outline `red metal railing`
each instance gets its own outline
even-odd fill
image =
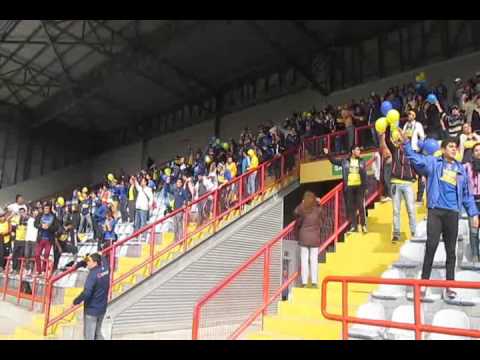
[[[147,258],[134,266],[128,271],[119,275],[114,271],[110,271],[110,289],[109,298],[112,299],[113,289],[125,280],[137,274],[146,277],[151,276],[159,267],[160,263],[168,262],[186,252],[192,247],[205,230],[209,235],[217,231],[224,221],[228,221],[230,216],[236,211],[242,212],[247,204],[251,203],[254,199],[265,194],[273,187],[292,175],[298,176],[299,153],[298,149],[292,149],[279,156],[240,176],[210,193],[205,194],[185,207],[177,210],[157,221],[135,232],[130,236],[103,250],[103,255],[109,259],[110,269],[115,269],[120,247],[126,245],[133,240],[137,240],[143,237],[148,237],[149,254]],[[47,287],[47,295],[44,330],[44,336],[48,334],[48,329],[78,309],[78,306],[72,306],[54,318],[50,318],[54,286],[59,280],[77,271],[73,268],[49,280]],[[175,239],[165,247],[159,248],[157,244],[157,227],[168,225],[174,226]],[[193,223],[194,230],[190,228]]]
[[[25,272],[27,269],[26,263],[30,262],[34,265],[30,268],[34,269],[35,259],[33,258],[19,258],[20,268],[18,276],[13,279],[18,282],[16,290],[8,287],[11,281],[13,257],[10,256],[5,258],[5,267],[3,275],[3,284],[2,288],[3,296],[3,301],[8,296],[16,297],[16,303],[20,304],[21,299],[25,299],[31,301],[30,310],[34,310],[35,303],[42,303],[42,311],[44,311],[46,300],[46,293],[45,289],[47,281],[51,276],[53,269],[53,264],[48,258],[41,257],[41,262],[45,264],[46,271],[44,276],[40,276],[34,272],[31,283],[31,294],[22,290],[24,285],[31,282],[26,281],[26,276]],[[38,295],[38,288],[40,284],[40,280],[43,280],[45,285],[44,290],[42,295]]]
[[[422,320],[421,293],[421,287],[448,288],[480,289],[480,284],[477,282],[455,281],[429,280],[401,279],[387,279],[364,277],[332,276],[327,276],[322,283],[321,306],[321,310],[324,317],[330,320],[342,322],[342,336],[344,340],[348,340],[348,324],[355,324],[369,325],[377,327],[401,329],[415,331],[415,340],[421,340],[423,332],[451,335],[480,338],[480,330],[463,329],[446,327],[424,324]],[[348,284],[378,284],[389,285],[410,286],[414,288],[414,324],[382,320],[375,320],[355,317],[348,315]],[[342,314],[332,314],[327,312],[328,298],[328,283],[342,283]]]
[[[253,325],[260,325],[255,323],[260,316],[264,317],[276,309],[268,309],[283,290],[296,280],[298,273],[273,290],[270,272],[273,268],[272,255],[275,249],[280,247],[282,241],[294,239],[294,223],[291,223],[278,235],[265,245],[235,271],[199,300],[194,308],[192,328],[192,339],[209,338],[222,339],[236,339],[249,328]],[[322,244],[319,250],[320,253],[324,251],[331,245],[337,242],[339,237],[347,228],[349,221],[346,216],[344,201],[344,187],[342,182],[333,189],[319,201],[323,212],[322,216],[324,220],[321,231]],[[372,203],[380,194],[379,183],[369,174],[366,197],[366,205]],[[247,287],[250,289],[250,298],[241,304],[242,309],[232,316],[232,309]],[[225,326],[236,322],[240,325],[234,328]],[[366,166],[370,168],[375,159],[370,159]],[[253,292],[250,288],[254,288]]]

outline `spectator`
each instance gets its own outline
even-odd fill
[[[103,340],[102,329],[103,320],[107,309],[109,289],[110,286],[108,265],[99,254],[91,254],[87,260],[87,267],[89,271],[83,292],[72,302],[75,306],[84,303],[84,340]]]
[[[304,194],[302,203],[295,209],[294,213],[296,218],[295,229],[295,235],[299,243],[301,254],[301,275],[302,287],[306,287],[310,275],[313,289],[318,287],[318,261],[319,249],[321,245],[321,237],[322,213],[321,208],[318,204],[315,194],[309,191]]]
[[[113,217],[113,212],[109,209],[106,214],[106,218],[104,222],[101,240],[98,245],[98,251],[101,251],[106,248],[111,246],[115,242],[117,241],[117,235],[115,229],[117,224],[117,220]]]
[[[480,95],[477,95],[474,100],[474,106],[473,111],[471,117],[471,121],[472,131],[475,132],[480,131]]]
[[[254,170],[258,168],[259,164],[259,160],[255,151],[255,150],[251,149],[247,151],[247,154],[249,158],[249,166],[248,171]],[[256,187],[257,171],[254,171],[249,175],[248,180],[247,191],[248,195],[253,195],[256,191]]]
[[[81,209],[80,214],[80,222],[78,232],[81,233],[89,233],[93,231],[93,227],[92,210],[94,204],[94,200],[96,196],[94,192],[91,193],[89,197],[86,196],[87,192],[82,192],[79,198],[80,208]]]
[[[447,139],[443,141],[441,147],[443,156],[439,158],[419,154],[414,152],[408,139],[404,138],[406,155],[418,172],[427,177],[427,205],[428,209],[427,230],[427,240],[422,272],[422,279],[430,279],[434,255],[442,234],[447,256],[446,263],[446,280],[455,280],[455,269],[456,257],[455,253],[458,230],[459,213],[464,206],[472,220],[473,227],[478,227],[478,212],[472,195],[469,190],[468,181],[464,167],[455,160],[458,140],[454,139]],[[445,296],[451,299],[456,298],[456,292],[451,289],[446,288]],[[422,288],[422,297],[426,294]]]
[[[38,230],[38,237],[36,246],[35,251],[35,255],[36,269],[38,274],[41,275],[46,271],[47,264],[46,261],[42,260],[42,255],[44,259],[48,259],[50,254],[51,248],[55,241],[55,235],[58,230],[58,222],[55,216],[52,212],[49,204],[44,204],[43,209],[43,214],[38,215],[35,221],[35,226]]]
[[[27,206],[25,205],[25,201],[23,196],[21,195],[16,195],[16,199],[15,203],[12,204],[7,207],[7,211],[15,215],[19,215],[20,211],[20,209],[23,209],[26,213],[27,209]]]
[[[19,210],[19,215],[17,215],[18,219],[17,221],[17,225],[15,229],[15,237],[13,255],[13,265],[14,275],[20,270],[21,266],[20,262],[20,258],[24,258],[25,254],[26,242],[26,234],[28,217],[25,208],[21,207]]]
[[[345,189],[345,197],[347,212],[351,225],[349,232],[357,232],[357,212],[360,218],[360,223],[363,233],[367,233],[365,209],[364,204],[365,201],[364,196],[367,185],[367,181],[366,164],[364,160],[360,158],[361,152],[359,146],[353,146],[351,150],[351,155],[349,158],[342,160],[337,160],[332,157],[327,149],[324,149],[325,154],[327,154],[331,163],[342,168],[342,172]]]
[[[34,259],[35,251],[35,245],[37,241],[38,237],[38,230],[35,226],[35,220],[39,214],[39,209],[33,208],[32,213],[28,216],[27,225],[26,237],[25,250],[25,258],[29,260],[27,264],[27,275],[31,275],[33,268],[33,264],[30,260]]]
[[[417,116],[415,110],[409,110],[408,113],[408,119],[403,128],[403,132],[404,132],[406,137],[411,141],[413,149],[418,152],[420,149],[418,145],[418,141],[421,140],[423,141],[425,139],[425,135],[423,127],[421,123],[415,120]]]
[[[427,103],[426,101],[424,105],[425,119],[425,129],[427,137],[432,138],[438,140],[442,140],[443,136],[442,131],[441,117],[443,113],[443,109],[441,107],[438,101],[434,104]]]
[[[480,211],[480,143],[478,143],[472,148],[473,157],[471,161],[465,163],[464,167],[468,178],[469,185],[469,189],[474,198],[477,209]],[[469,222],[470,234],[470,244],[472,256],[472,262],[474,267],[478,267],[480,262],[479,241],[479,229],[475,225],[472,217]]]
[[[463,130],[460,136],[460,142],[459,149],[462,160],[463,163],[467,163],[472,161],[472,150],[474,145],[478,142],[480,142],[480,135],[472,131],[472,126],[468,123],[463,124]]]
[[[151,189],[147,185],[147,179],[143,177],[140,184],[139,184],[137,179],[133,177],[133,179],[137,193],[136,205],[135,212],[135,224],[134,226],[136,231],[142,228],[147,224],[150,210],[152,206],[153,202],[153,193]]]
[[[6,258],[10,255],[11,245],[11,237],[10,239],[11,231],[11,227],[10,222],[7,218],[7,213],[2,209],[0,209],[0,271],[3,271],[6,265]]]
[[[451,107],[450,114],[444,113],[441,116],[441,124],[445,134],[445,137],[456,138],[462,133],[462,127],[465,122],[465,118],[461,113],[458,106],[456,105]]]
[[[416,218],[415,201],[412,186],[416,179],[415,173],[404,151],[401,137],[392,139],[384,133],[381,137],[382,146],[389,149],[392,159],[391,189],[393,198],[393,232],[392,243],[400,242],[400,235],[401,219],[400,215],[402,198],[404,199],[409,219],[410,230],[410,234],[413,238],[416,233]]]

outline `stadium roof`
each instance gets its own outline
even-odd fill
[[[405,25],[408,21],[390,20],[316,20],[306,21],[284,20],[87,20],[0,20],[0,106],[15,108],[28,115],[29,122],[35,127],[53,120],[81,129],[103,131],[124,126],[133,120],[162,114],[184,104],[201,103],[243,79],[275,69],[294,67],[307,77],[310,71],[306,65],[309,56],[327,51],[331,47],[352,44]]]

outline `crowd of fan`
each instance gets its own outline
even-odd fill
[[[143,228],[148,222],[149,217],[156,208],[163,215],[184,207],[209,192],[289,150],[296,148],[303,139],[345,130],[345,135],[335,139],[331,152],[336,153],[348,152],[355,143],[355,128],[373,124],[381,115],[381,103],[388,100],[396,110],[408,117],[410,123],[415,122],[414,128],[410,129],[408,124],[404,127],[420,140],[429,137],[439,140],[446,135],[460,137],[462,149],[471,149],[475,141],[480,141],[475,131],[480,130],[480,73],[465,83],[460,79],[455,80],[455,89],[449,106],[447,87],[440,82],[430,86],[421,78],[417,82],[390,88],[382,97],[372,92],[369,97],[336,107],[329,105],[320,110],[313,108],[308,112],[296,113],[277,126],[270,122],[260,126],[256,133],[246,127],[237,140],[231,138],[227,143],[213,137],[204,149],[188,150],[164,167],[157,166],[153,160],[148,160],[147,168],[132,176],[124,174],[108,174],[104,183],[94,189],[75,189],[67,202],[63,197],[43,202],[27,204],[21,195],[17,195],[16,202],[0,211],[0,268],[5,267],[7,257],[13,255],[12,269],[18,272],[20,268],[20,258],[35,259],[35,271],[40,274],[45,272],[45,260],[53,247],[55,270],[62,253],[77,253],[77,242],[84,241],[92,233],[100,251],[118,238],[115,230],[118,223],[134,223],[135,230]],[[377,147],[380,139],[374,129],[360,132],[359,140],[362,147]],[[254,171],[248,178],[245,190],[248,195],[254,193],[258,186],[258,179]],[[384,152],[386,182],[389,183],[388,176],[391,154]],[[269,169],[269,176],[280,177],[279,164]],[[434,105],[427,101],[427,94],[435,93],[438,100]],[[207,214],[210,203],[206,200],[199,212]],[[33,261],[29,261],[25,264],[29,274],[34,270]],[[236,201],[226,194],[222,200],[227,208],[229,201]],[[287,169],[293,168],[293,160],[286,163]],[[307,148],[314,155],[321,155],[314,150]],[[391,196],[386,185],[386,199]],[[323,144],[316,148],[323,150]]]

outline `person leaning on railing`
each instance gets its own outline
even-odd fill
[[[340,160],[334,159],[331,155],[328,149],[324,149],[324,153],[328,156],[329,161],[334,165],[341,167],[342,171],[343,180],[345,188],[345,199],[347,212],[351,225],[349,232],[358,232],[357,214],[358,212],[360,219],[360,223],[363,233],[367,233],[365,207],[365,193],[367,186],[367,182],[366,161],[360,158],[361,153],[358,144],[351,147],[351,156],[348,158]]]
[[[89,273],[85,283],[84,289],[80,295],[74,299],[73,304],[78,305],[84,302],[84,340],[104,340],[101,330],[103,321],[107,309],[109,289],[110,285],[109,280],[109,270],[107,262],[98,254],[92,254],[82,263],[76,265],[76,269],[85,265],[89,268]]]

